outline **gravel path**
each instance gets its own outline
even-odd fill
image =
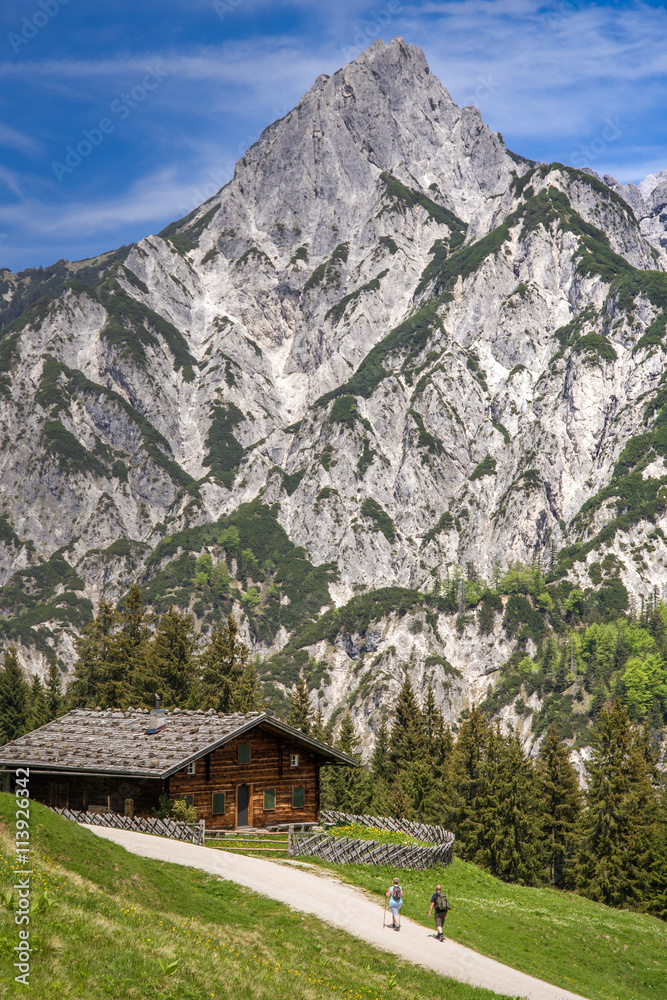
[[[579,995],[544,982],[502,964],[450,940],[439,943],[434,931],[403,917],[400,932],[382,926],[383,907],[360,890],[343,884],[323,869],[238,855],[212,848],[201,847],[150,835],[95,826],[86,826],[93,832],[122,846],[129,851],[140,856],[188,866],[217,875],[283,902],[293,909],[311,914],[383,950],[393,952],[406,960],[462,982],[486,988],[503,995],[531,1000],[584,1000]]]

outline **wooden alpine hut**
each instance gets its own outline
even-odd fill
[[[6,790],[12,790],[16,769],[29,770],[30,797],[50,806],[95,812],[115,811],[129,815],[155,815],[166,800],[183,799],[197,807],[199,820],[204,820],[207,828],[229,829],[317,822],[320,805],[320,767],[327,765],[356,767],[359,763],[352,757],[317,740],[264,713],[228,714],[201,711],[95,710],[78,709],[0,748],[0,775]]]

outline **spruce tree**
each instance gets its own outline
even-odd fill
[[[370,762],[372,773],[375,780],[387,781],[392,774],[393,769],[389,758],[390,746],[389,734],[386,721],[383,717],[377,734],[375,743]]]
[[[391,759],[394,766],[400,768],[413,761],[422,760],[426,749],[426,739],[424,717],[416,698],[410,679],[406,676],[397,700],[394,711],[394,722],[392,728],[392,738]]]
[[[591,738],[591,756],[586,765],[588,780],[587,806],[582,817],[582,838],[577,862],[576,881],[578,890],[586,896],[612,906],[639,906],[646,897],[650,881],[650,848],[657,807],[655,761],[647,741],[633,730],[625,707],[618,698],[612,707],[603,709],[598,716]]]
[[[217,712],[226,713],[237,711],[236,694],[250,658],[250,651],[247,645],[240,639],[238,623],[231,613],[224,624],[218,625],[213,630],[200,659],[202,668],[201,685],[205,708],[214,708]]]
[[[504,737],[497,730],[496,738],[499,754],[497,781],[494,797],[498,804],[498,821],[496,825],[500,835],[490,851],[491,870],[503,880],[525,884],[535,884],[538,880],[540,865],[539,852],[536,848],[540,835],[539,823],[540,809],[536,777],[531,761],[527,757],[518,737],[514,732]]]
[[[232,702],[233,710],[244,714],[261,710],[261,693],[257,669],[255,662],[249,660],[244,669],[233,696]]]
[[[567,747],[559,738],[556,726],[552,723],[541,746],[538,768],[538,781],[543,810],[542,823],[542,835],[539,839],[539,846],[542,853],[547,879],[556,889],[572,888],[574,883],[573,868],[576,856],[578,823],[580,819],[582,798],[575,770],[570,762]]]
[[[19,663],[15,647],[9,647],[4,654],[2,667],[0,671],[0,725],[2,741],[6,742],[16,739],[29,731],[28,715],[30,706],[30,687],[25,679]]]
[[[464,857],[470,859],[475,857],[485,836],[484,825],[479,812],[478,803],[486,783],[486,756],[490,733],[486,717],[476,705],[461,724],[452,755],[451,783],[449,790],[446,826],[455,831],[458,845]]]
[[[301,731],[306,735],[310,734],[312,726],[312,710],[308,688],[304,675],[300,675],[299,679],[293,688],[290,700],[290,704],[288,718],[288,724]]]
[[[61,712],[61,708],[63,700],[61,675],[55,660],[50,660],[46,688],[46,701],[49,721],[58,718]]]
[[[195,643],[194,624],[192,615],[178,611],[174,606],[170,606],[167,612],[160,617],[153,640],[146,647],[145,656],[138,660],[131,681],[131,696],[133,705],[152,707],[155,694],[159,694],[164,707],[183,707],[187,704],[193,675],[193,655]]]
[[[134,582],[118,613],[118,626],[116,636],[116,658],[122,666],[125,689],[122,693],[123,698],[128,695],[127,685],[133,683],[135,678],[145,670],[145,660],[155,618],[153,614],[146,611],[141,591],[138,585]]]
[[[367,812],[372,796],[372,784],[368,770],[364,767],[354,768],[347,766],[331,766],[322,770],[325,780],[323,790],[323,808],[334,808],[345,812],[358,813]],[[348,709],[342,719],[336,746],[340,751],[358,759],[358,740],[350,714]]]
[[[324,717],[321,702],[318,701],[317,711],[314,717],[311,729],[311,736],[320,741],[326,743],[329,739],[329,735],[324,721]]]
[[[34,730],[44,725],[50,721],[46,695],[44,688],[39,677],[36,674],[31,685],[28,725],[29,731]]]
[[[70,708],[117,707],[127,684],[127,676],[119,659],[116,632],[119,626],[119,616],[111,602],[101,600],[96,617],[84,628],[82,635],[75,643],[78,655],[73,678],[67,692],[67,700]]]

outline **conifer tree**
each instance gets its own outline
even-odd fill
[[[46,688],[46,702],[48,714],[48,722],[55,719],[60,715],[63,698],[61,676],[55,660],[50,660]]]
[[[543,810],[541,845],[548,879],[553,886],[561,889],[573,887],[573,867],[576,855],[577,831],[581,813],[581,795],[575,770],[570,762],[567,748],[559,738],[556,726],[552,724],[547,733],[541,748],[538,769],[538,778]]]
[[[370,762],[371,770],[375,780],[386,781],[389,779],[392,773],[392,768],[389,756],[390,746],[389,734],[385,718],[383,717],[377,734],[373,751]]]
[[[617,698],[613,706],[603,709],[597,718],[591,740],[591,756],[586,765],[588,780],[587,806],[582,817],[582,836],[577,865],[576,878],[578,890],[591,898],[612,906],[631,906],[640,904],[646,893],[650,879],[649,870],[649,850],[658,803],[655,787],[655,761],[646,742],[632,729],[626,709]]]
[[[306,681],[302,673],[293,688],[290,700],[290,705],[288,717],[288,723],[306,735],[310,734],[312,726],[312,710],[308,688]]]
[[[85,627],[81,636],[76,642],[78,658],[74,668],[74,676],[67,693],[67,700],[71,708],[84,707],[118,707],[120,703],[117,699],[123,694],[127,684],[127,677],[117,654],[116,632],[119,625],[119,616],[110,602],[102,600],[92,621]]]
[[[261,694],[256,663],[249,660],[244,669],[232,700],[234,710],[245,714],[260,710]]]
[[[471,859],[475,856],[485,834],[477,803],[485,787],[486,777],[486,752],[491,733],[486,718],[478,707],[474,706],[469,715],[461,724],[452,756],[451,782],[448,799],[449,804],[447,826],[456,832],[457,842],[465,858]]]
[[[202,674],[201,679],[202,692],[205,708],[214,708],[217,712],[226,713],[237,711],[236,702],[237,692],[250,658],[250,650],[240,637],[238,623],[231,613],[225,623],[215,627],[201,657]]]
[[[424,724],[424,717],[417,701],[409,676],[406,676],[396,703],[394,713],[394,723],[392,727],[392,739],[391,760],[395,767],[399,768],[410,762],[422,759],[426,748],[426,738]]]
[[[123,603],[118,616],[118,627],[116,635],[116,657],[121,664],[126,679],[131,679],[145,668],[145,658],[152,628],[155,622],[155,615],[146,611],[141,591],[138,585],[134,582]]]
[[[9,647],[4,654],[2,667],[0,671],[0,728],[3,743],[13,740],[28,732],[28,721],[30,689],[19,663],[15,647]]]
[[[195,643],[194,622],[191,614],[179,612],[174,606],[170,606],[167,612],[160,617],[153,640],[146,647],[145,656],[138,660],[131,679],[131,696],[133,705],[153,707],[155,693],[159,694],[165,707],[182,707],[187,703],[193,675],[193,655]]]
[[[434,693],[431,685],[428,686],[423,714],[425,735],[425,749],[431,764],[434,768],[438,777],[442,777],[444,767],[450,757],[453,745],[453,739],[451,730],[445,723],[442,712],[436,706]]]
[[[324,808],[333,808],[352,813],[363,813],[367,811],[372,797],[372,785],[369,772],[364,768],[358,768],[330,766],[321,771],[325,778],[322,797]],[[358,759],[358,740],[350,714],[348,709],[342,719],[336,746],[341,751]]]
[[[539,838],[539,802],[534,771],[516,734],[512,732],[504,738],[497,727],[492,741],[497,755],[497,765],[495,769],[495,781],[489,783],[489,791],[494,804],[495,822],[490,823],[490,829],[497,832],[494,842],[487,845],[488,861],[487,865],[493,873],[504,880],[526,884],[535,884],[538,878],[540,863],[539,852],[536,848]]]
[[[318,701],[318,707],[312,723],[311,734],[314,738],[322,742],[328,742],[329,736],[326,725],[325,725],[321,702]]]
[[[28,730],[31,731],[40,727],[50,721],[46,695],[44,688],[39,677],[35,675],[31,686],[30,699],[30,706],[28,722]]]

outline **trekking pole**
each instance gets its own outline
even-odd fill
[[[385,928],[386,924],[385,919],[386,921],[386,915],[387,899],[385,895],[384,907],[383,914],[383,929]]]

